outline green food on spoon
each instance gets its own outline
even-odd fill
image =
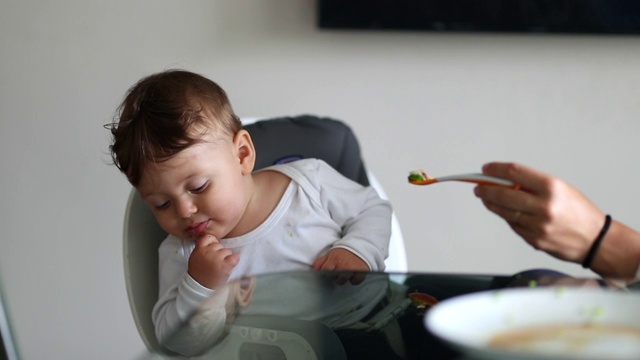
[[[408,180],[411,181],[424,181],[428,178],[425,172],[420,170],[413,170],[415,171],[411,171],[408,177]]]

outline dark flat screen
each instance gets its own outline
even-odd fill
[[[494,32],[608,34],[640,34],[640,0],[432,0],[318,0],[318,24],[320,28],[327,29],[396,30],[404,30],[466,32]]]

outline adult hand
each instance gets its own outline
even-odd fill
[[[317,259],[312,266],[312,270],[318,270],[341,271],[336,276],[336,282],[340,285],[344,284],[348,281],[355,285],[361,283],[365,278],[365,274],[361,273],[370,271],[368,265],[359,257],[353,253],[343,248],[336,248],[331,250],[326,254]]]
[[[221,244],[214,235],[204,234],[196,240],[195,248],[189,258],[188,265],[188,272],[191,277],[201,285],[211,289],[215,289],[220,286],[226,284],[233,269],[239,261],[239,257]]]
[[[482,170],[484,174],[510,180],[521,185],[520,191],[498,186],[478,185],[473,192],[482,200],[485,207],[505,220],[515,232],[536,249],[544,251],[559,259],[579,263],[583,261],[589,249],[604,223],[605,214],[577,189],[563,181],[544,173],[517,163],[505,163],[493,162],[483,166]]]

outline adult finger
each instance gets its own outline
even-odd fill
[[[519,220],[519,223],[510,223],[509,225],[515,233],[525,240],[528,243],[535,248],[536,239],[538,239],[536,231],[531,227],[530,223],[525,224],[520,223],[524,220]],[[531,221],[531,219],[527,219],[523,221]]]
[[[522,195],[520,191],[496,186],[478,185],[474,189],[474,194],[486,203],[490,203],[498,205],[502,207],[512,208],[515,209],[517,204],[522,201]]]
[[[492,162],[485,164],[482,168],[483,175],[484,174],[510,180],[520,185],[524,190],[538,194],[543,194],[547,192],[546,184],[551,177],[545,173],[527,166],[518,163],[496,162]]]
[[[512,224],[518,224],[524,227],[528,222],[529,218],[531,215],[521,210],[516,209],[509,207],[501,206],[495,203],[483,201],[483,203],[487,209],[504,219],[507,223]]]
[[[495,206],[513,211],[520,211],[524,213],[534,213],[540,206],[541,200],[533,194],[526,192],[503,187],[495,186],[478,185],[474,189],[474,194],[483,201],[486,207],[490,203]]]

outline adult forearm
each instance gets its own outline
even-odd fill
[[[605,236],[599,248],[595,254],[590,269],[604,277],[620,278],[627,279],[635,277],[640,263],[640,232],[633,229],[620,222],[613,220],[609,230]]]

